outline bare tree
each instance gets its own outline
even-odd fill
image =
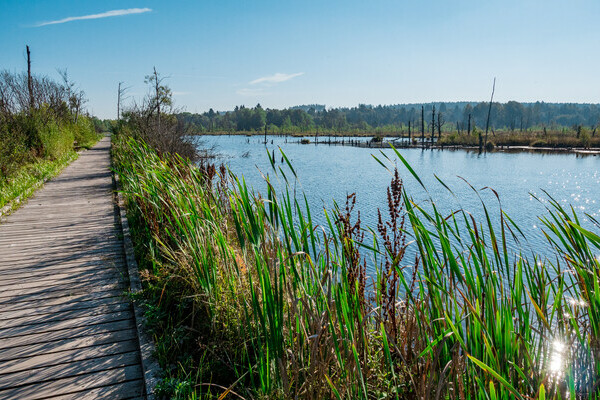
[[[471,133],[471,124],[472,114],[469,113],[468,116],[468,123],[467,134],[470,135]]]
[[[141,104],[134,103],[131,107],[122,114],[123,119],[132,129],[133,134],[141,138],[160,153],[175,153],[190,159],[197,159],[198,155],[194,144],[191,139],[192,133],[187,125],[177,119],[175,114],[181,111],[173,107],[171,88],[166,85],[162,76],[154,68],[152,74],[145,77],[145,83],[150,85],[150,92],[143,100]]]
[[[31,60],[30,49],[28,45],[26,45],[27,61],[27,72],[28,82],[29,104],[29,112],[33,111],[34,106],[33,85],[33,81],[31,71]]]
[[[68,73],[66,69],[62,70],[58,70],[58,72],[61,77],[63,81],[63,89],[66,93],[66,97],[68,102],[69,109],[73,116],[74,123],[77,123],[78,118],[81,112],[83,105],[88,101],[85,97],[85,93],[81,90],[76,87],[74,82],[70,81],[68,77]]]
[[[495,88],[495,84],[496,78],[494,77],[493,83],[493,87],[490,101],[488,111],[486,124],[485,137],[485,144],[484,144],[487,148],[487,142],[489,125],[493,99]]]
[[[117,109],[117,121],[119,121],[121,116],[121,110],[123,102],[129,97],[125,95],[127,91],[131,87],[126,87],[122,86],[124,82],[119,82],[118,84],[118,88]]]
[[[422,106],[421,109],[421,144],[422,148],[424,148],[425,142],[425,130],[424,111],[424,106]]]
[[[436,124],[435,123],[435,115],[436,111],[435,109],[435,105],[433,105],[432,112],[431,131],[431,146],[433,147],[434,142],[435,128]]]

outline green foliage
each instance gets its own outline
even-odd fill
[[[29,154],[29,149],[27,146],[27,139],[24,132],[18,130],[10,129],[9,125],[0,123],[0,182],[1,182],[11,175],[22,165],[27,161]]]
[[[68,127],[61,129],[56,121],[51,121],[39,127],[38,133],[42,144],[43,152],[44,157],[55,160],[73,149],[73,145],[74,137],[73,130]]]
[[[76,123],[69,124],[68,129],[73,132],[74,141],[76,142],[78,147],[89,148],[95,144],[98,140],[99,135],[94,127],[94,124],[90,118],[84,117],[79,117]]]
[[[0,209],[18,198],[20,203],[32,195],[37,188],[45,181],[55,176],[66,166],[77,158],[77,153],[71,150],[54,160],[37,158],[30,162],[17,167],[15,171],[11,172],[10,177],[0,181]],[[14,204],[14,208],[19,204]]]
[[[580,135],[580,138],[581,144],[584,148],[588,148],[591,146],[592,140],[591,136],[588,130],[587,129],[583,129]]]

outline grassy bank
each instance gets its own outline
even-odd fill
[[[52,118],[44,119],[36,115],[32,116],[22,114],[4,122],[0,136],[0,202],[0,209],[7,208],[2,211],[7,212],[17,207],[22,202],[32,195],[37,188],[47,180],[59,174],[62,169],[78,157],[75,149],[90,148],[99,140],[100,136],[94,129],[90,120],[82,116],[77,123],[61,123]],[[33,146],[27,142],[30,137],[36,138],[37,146]]]
[[[58,175],[64,168],[78,157],[78,154],[72,150],[53,160],[41,158],[24,165],[20,167],[12,174],[10,178],[0,181],[0,210],[7,212],[18,207],[18,205],[27,199],[46,181]]]
[[[114,156],[124,189],[137,255],[145,280],[144,302],[165,376],[158,391],[173,398],[203,398],[402,399],[459,398],[464,399],[599,398],[600,365],[600,264],[596,256],[600,247],[600,236],[581,227],[576,215],[554,203],[543,219],[546,234],[556,253],[551,259],[512,254],[506,249],[509,240],[524,240],[517,226],[497,206],[485,207],[486,221],[477,221],[464,210],[443,216],[434,205],[425,209],[412,202],[396,172],[388,190],[388,203],[380,212],[380,223],[370,231],[361,226],[351,194],[347,204],[327,212],[328,227],[314,226],[310,209],[303,198],[270,190],[261,197],[224,169],[203,163],[198,167],[176,156],[158,153],[138,142],[121,137],[115,139]],[[290,165],[270,173],[293,184],[294,172]],[[365,257],[372,257],[378,273],[366,276]],[[417,259],[404,259],[409,245],[417,248]],[[497,213],[500,224],[492,224],[490,214]]]
[[[589,132],[585,131],[579,134],[574,133],[556,132],[512,132],[498,132],[494,134],[488,134],[488,141],[493,147],[498,146],[521,146],[551,148],[600,148],[600,135],[591,136]],[[442,136],[439,142],[440,145],[457,146],[478,146],[479,142],[479,138],[478,134],[470,135],[453,133]]]

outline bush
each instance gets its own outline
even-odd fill
[[[591,144],[591,138],[590,134],[587,130],[583,130],[581,133],[580,138],[581,143],[584,148],[589,148]]]
[[[10,130],[8,124],[0,124],[0,180],[4,180],[16,170],[21,165],[25,162],[28,157],[28,150],[24,133],[19,130]]]
[[[90,119],[86,117],[79,117],[76,123],[71,124],[70,128],[73,132],[74,140],[77,146],[82,147],[88,148],[96,142],[97,136],[94,126]]]
[[[61,129],[57,122],[51,121],[39,129],[40,138],[43,146],[44,156],[45,157],[55,160],[65,154],[73,148],[74,135],[72,129],[65,128]]]

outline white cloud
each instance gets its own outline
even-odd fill
[[[262,77],[248,83],[252,85],[262,83],[278,83],[286,81],[304,74],[304,71],[299,73],[288,74],[282,73],[276,73],[273,75]]]
[[[130,9],[111,10],[101,13],[82,16],[70,17],[58,20],[45,22],[35,25],[35,27],[39,27],[56,24],[60,24],[80,20],[98,19],[103,18],[145,13],[153,10],[149,8],[132,8]]]

